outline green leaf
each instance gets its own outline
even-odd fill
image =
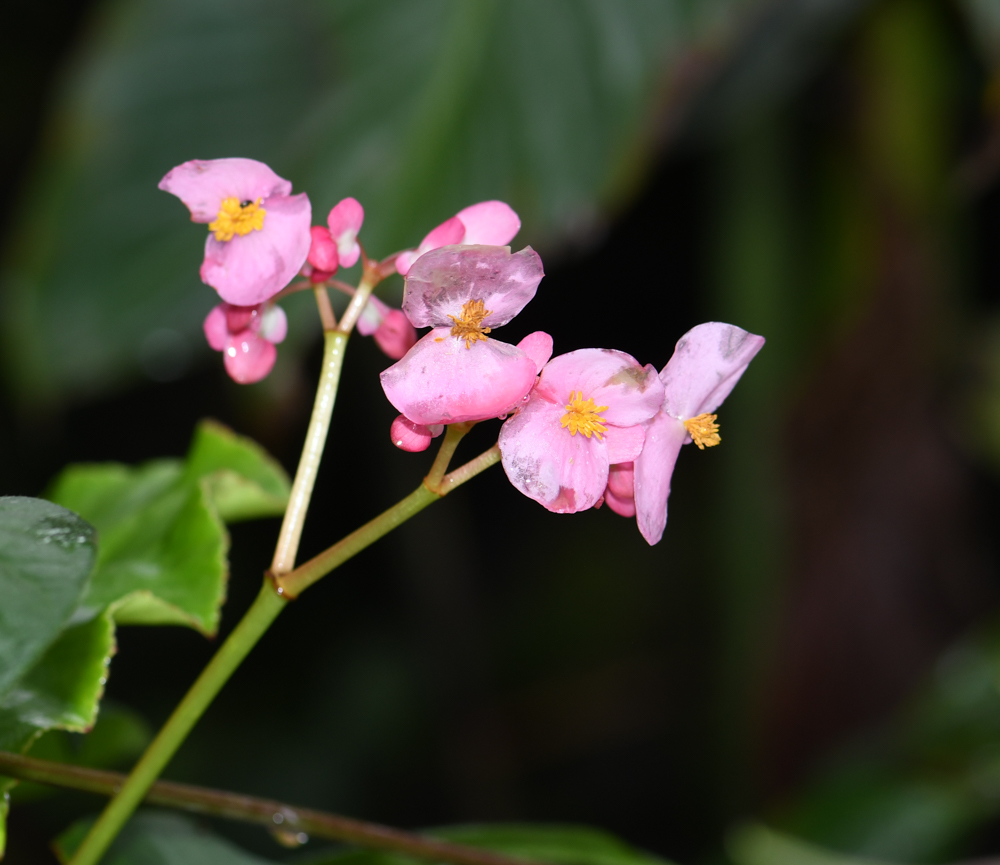
[[[181,203],[155,187],[167,170],[188,159],[244,155],[262,160],[311,196],[317,224],[340,198],[353,194],[366,208],[363,242],[376,257],[417,243],[434,225],[475,201],[502,197],[520,213],[525,227],[518,243],[561,239],[594,225],[635,188],[651,158],[655,111],[670,75],[710,48],[714,57],[732,40],[734,24],[765,0],[620,0],[616,2],[453,0],[293,0],[277,5],[261,0],[124,0],[103,5],[87,29],[91,41],[67,70],[38,170],[17,209],[19,230],[0,272],[8,372],[24,400],[80,399],[142,374],[160,380],[180,376],[197,355],[219,361],[205,346],[200,324],[218,297],[197,278],[206,227],[191,224]],[[304,331],[293,324],[290,343],[281,346],[284,363]]]
[[[439,838],[512,856],[560,865],[667,865],[666,860],[633,848],[612,834],[590,827],[570,825],[483,824],[430,829],[426,834]],[[307,860],[310,865],[414,865],[419,861],[403,855],[370,850],[349,850],[322,854]]]
[[[5,697],[16,682],[38,659],[58,634],[73,613],[86,586],[94,561],[95,550],[94,529],[83,520],[63,508],[43,500],[21,497],[0,497],[0,698]]]
[[[207,634],[215,633],[226,588],[228,537],[222,521],[281,514],[287,502],[290,482],[281,467],[254,442],[208,420],[198,426],[186,460],[157,460],[134,468],[115,463],[70,466],[56,479],[49,498],[87,516],[101,533],[101,545],[91,585],[81,603],[81,615],[93,615],[110,608],[118,624],[175,624],[191,626]]]
[[[290,482],[283,468],[255,442],[214,421],[208,420],[201,422],[196,430],[195,437],[186,459],[185,473],[188,478],[204,478],[208,494],[220,517],[227,523],[256,518],[282,515],[287,505],[290,491]]]
[[[247,853],[230,842],[208,832],[187,819],[168,813],[152,811],[144,811],[133,817],[101,860],[102,865],[266,865],[269,861]],[[67,862],[84,838],[93,821],[83,820],[74,824],[57,839],[54,846],[61,863]]]
[[[727,845],[731,857],[736,865],[889,865],[883,861],[841,854],[821,848],[792,837],[775,832],[761,825],[752,824],[741,827],[732,834]]]

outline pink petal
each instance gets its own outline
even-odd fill
[[[250,328],[255,331],[259,329],[259,306],[241,306],[225,303],[222,307],[225,315],[226,325],[228,334],[233,334]]]
[[[628,462],[624,463],[612,463],[609,469],[608,490],[619,499],[634,499],[634,462]]]
[[[383,302],[372,294],[359,317],[356,326],[359,333],[364,336],[369,336],[375,333],[382,324],[391,309]]]
[[[663,409],[676,418],[685,419],[715,410],[729,394],[753,358],[765,343],[764,338],[728,324],[712,322],[691,328],[678,342],[674,354],[659,376],[665,387]]]
[[[334,273],[338,268],[339,263],[337,246],[329,230],[321,226],[312,226],[310,230],[311,242],[307,260],[316,269],[330,274]]]
[[[392,309],[386,316],[384,321],[374,334],[375,341],[382,351],[391,359],[398,360],[402,358],[417,341],[417,334],[415,329],[400,309]]]
[[[520,230],[521,223],[517,214],[504,202],[493,200],[483,202],[467,207],[458,213],[457,217],[465,225],[465,233],[460,241],[450,241],[454,243],[506,246]]]
[[[403,415],[399,415],[392,423],[390,431],[391,440],[396,447],[409,452],[418,452],[428,449],[433,436],[432,431],[426,426],[414,423]]]
[[[395,264],[398,273],[405,277],[415,261],[428,251],[449,245],[461,243],[466,231],[465,226],[456,215],[445,221],[430,232],[423,240],[418,249],[405,251],[397,256]]]
[[[340,256],[340,263],[345,267],[353,266],[360,255],[360,245],[355,241],[364,221],[364,211],[362,206],[356,199],[349,197],[340,201],[329,213],[327,222],[331,233],[336,242]]]
[[[412,421],[425,425],[487,419],[508,413],[521,403],[535,381],[535,364],[527,355],[515,346],[492,339],[477,342],[467,349],[464,341],[451,336],[448,329],[440,328],[431,331],[418,341],[402,359],[381,373],[382,386],[390,403]]]
[[[504,469],[512,484],[524,494],[555,513],[573,513],[593,507],[603,495],[607,484],[609,463],[606,445],[594,436],[589,439],[582,434],[572,435],[560,424],[565,408],[546,400],[534,397],[502,426],[498,440]]]
[[[255,160],[243,158],[227,158],[214,160],[191,160],[172,169],[159,183],[158,188],[178,196],[191,212],[192,221],[203,223],[212,222],[216,218],[224,198],[235,198],[241,201],[263,199],[276,195],[287,196],[291,193],[292,183],[277,176],[268,166]]]
[[[213,350],[220,351],[224,350],[229,334],[226,322],[226,315],[224,309],[225,304],[219,304],[210,311],[204,320],[203,329],[208,343]]]
[[[550,335],[542,331],[535,331],[524,338],[516,345],[534,361],[538,372],[548,363],[553,351],[553,340]]]
[[[635,461],[634,482],[637,522],[640,532],[650,545],[658,543],[661,538],[667,521],[667,500],[669,496],[671,478],[678,454],[688,435],[683,423],[660,411],[646,429],[646,440],[641,454]]]
[[[485,246],[448,246],[424,254],[414,263],[407,276],[404,288],[403,310],[414,326],[451,326],[453,322],[449,316],[461,317],[464,303],[480,299],[491,313],[482,322],[484,326],[499,327],[509,322],[533,297],[544,274],[541,259],[530,246],[513,255],[507,247]]]
[[[582,349],[556,357],[542,370],[538,388],[539,392],[551,401],[563,405],[568,403],[572,392],[582,393],[583,399],[593,399],[596,406],[608,406],[601,414],[609,423],[621,426],[632,426],[649,420],[660,408],[663,398],[663,387],[652,366],[642,366],[627,353],[606,349]]]
[[[287,335],[288,324],[286,314],[280,306],[271,305],[262,312],[259,327],[259,334],[265,339],[274,344],[282,343]]]
[[[604,492],[604,501],[610,509],[621,516],[628,518],[635,516],[636,512],[635,500],[631,497],[621,497],[612,492],[610,487]]]
[[[273,344],[252,331],[246,330],[228,337],[224,353],[224,362],[227,373],[238,383],[247,384],[256,382],[267,376],[275,363],[277,352]]]
[[[618,463],[629,463],[636,459],[642,451],[645,435],[644,429],[642,425],[623,427],[607,424],[607,432],[603,434],[608,450],[609,461],[613,464]]]
[[[222,298],[231,304],[249,306],[267,300],[287,285],[296,275],[306,260],[311,244],[311,208],[308,197],[304,193],[292,197],[274,196],[263,202],[266,212],[264,227],[228,241],[218,241],[211,232],[206,239],[205,258],[201,268],[201,279],[216,289]]]

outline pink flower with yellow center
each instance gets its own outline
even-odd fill
[[[192,160],[174,168],[159,182],[159,188],[177,196],[190,210],[192,222],[207,223],[209,229],[200,276],[205,283],[215,288],[224,301],[234,305],[252,306],[271,298],[294,278],[306,260],[310,247],[311,206],[307,194],[291,195],[292,183],[279,177],[265,163],[243,158]]]
[[[520,229],[519,216],[504,202],[492,200],[471,205],[435,228],[426,235],[418,248],[400,253],[395,259],[396,271],[405,277],[416,260],[429,251],[451,245],[475,245],[504,246],[510,243]]]
[[[409,271],[404,288],[403,311],[413,326],[434,328],[412,346],[402,359],[381,374],[382,386],[389,401],[410,421],[425,426],[480,420],[505,414],[517,407],[534,383],[538,367],[531,353],[491,337],[493,330],[514,318],[534,295],[544,274],[540,257],[529,247],[513,255],[508,247],[480,246],[448,246],[423,254]]]
[[[664,388],[661,408],[647,425],[643,450],[634,461],[612,466],[604,499],[611,509],[624,516],[635,515],[640,532],[651,546],[662,538],[667,519],[667,504],[672,473],[682,446],[693,442],[701,451],[721,443],[715,411],[732,390],[753,358],[765,343],[765,339],[729,324],[711,322],[694,327],[678,341],[674,354],[659,375]]]
[[[555,513],[573,513],[598,505],[608,484],[610,465],[632,461],[641,453],[645,436],[643,425],[655,415],[663,402],[663,387],[652,365],[643,366],[624,352],[602,349],[582,349],[554,358],[544,366],[527,402],[502,426],[499,439],[503,467],[514,487]]]

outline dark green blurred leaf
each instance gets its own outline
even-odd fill
[[[290,487],[283,469],[257,445],[214,422],[200,424],[186,460],[157,460],[135,468],[114,464],[70,466],[57,478],[49,497],[87,516],[101,533],[101,545],[91,585],[82,603],[83,613],[91,615],[110,607],[118,624],[182,624],[211,635],[215,631],[226,589],[228,536],[221,521],[282,514]]]
[[[759,825],[747,825],[734,832],[727,845],[731,857],[736,865],[888,865],[880,860],[854,857],[835,853],[776,832]]]
[[[560,865],[667,865],[666,860],[635,849],[610,833],[584,826],[512,824],[476,825],[438,828],[426,831],[432,836],[517,857]],[[349,850],[316,856],[305,861],[312,865],[417,865],[418,860],[406,856],[370,850]]]
[[[0,497],[0,698],[5,697],[16,682],[37,660],[59,633],[73,612],[84,590],[94,562],[95,544],[93,528],[75,514],[44,500],[21,497]]]
[[[268,861],[252,855],[199,827],[189,820],[169,813],[153,812],[142,812],[130,820],[126,827],[101,861],[104,865],[265,865]],[[84,820],[74,824],[55,841],[55,848],[61,862],[67,862],[90,828],[92,820]]]
[[[260,0],[125,0],[105,4],[89,29],[90,40],[67,71],[63,91],[50,123],[48,145],[19,211],[19,225],[2,270],[5,333],[11,379],[25,400],[80,399],[144,371],[155,380],[180,376],[197,351],[208,354],[198,325],[217,297],[197,280],[205,227],[190,224],[180,203],[155,188],[167,170],[186,159],[243,155],[263,160],[311,196],[317,223],[341,196],[356,195],[368,211],[362,238],[374,256],[417,243],[426,231],[470,202],[493,197],[507,199],[523,217],[526,239],[563,238],[599,221],[602,208],[623,198],[641,175],[656,137],[654,111],[673,73],[704,47],[717,51],[731,40],[735,24],[763,0],[723,0],[707,5],[675,0],[622,0],[617,2],[450,0],[291,0],[278,6]]]

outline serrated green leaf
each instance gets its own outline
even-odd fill
[[[185,461],[185,474],[192,478],[204,478],[208,494],[220,517],[227,523],[248,519],[284,514],[290,491],[290,482],[284,470],[267,452],[251,439],[238,435],[226,426],[207,419],[199,424],[191,447]]]
[[[104,4],[90,29],[92,41],[66,72],[66,83],[51,120],[54,134],[19,208],[19,232],[2,269],[7,368],[25,400],[80,398],[144,373],[155,378],[178,376],[197,353],[209,357],[199,325],[217,297],[197,279],[205,228],[190,223],[181,204],[155,187],[167,170],[188,159],[239,155],[261,159],[310,195],[317,224],[333,203],[350,194],[365,205],[364,245],[376,257],[417,243],[431,227],[474,201],[498,197],[511,202],[524,221],[523,243],[564,237],[601,221],[601,210],[618,202],[642,174],[655,139],[653,114],[670,74],[708,44],[715,53],[731,39],[734,23],[765,0],[620,0],[616,2],[452,0],[293,0],[277,5],[260,0],[121,0]],[[303,329],[294,327],[282,353],[293,351]]]
[[[75,514],[47,501],[22,497],[0,497],[0,698],[4,697],[21,676],[33,665],[57,636],[74,611],[86,586],[94,562],[95,546],[93,527]]]
[[[267,865],[271,860],[265,860],[244,851],[228,841],[216,836],[187,819],[168,813],[146,810],[133,817],[101,860],[102,865]],[[74,824],[57,839],[54,846],[60,861],[64,863],[68,861],[85,836],[93,821],[85,819]]]

